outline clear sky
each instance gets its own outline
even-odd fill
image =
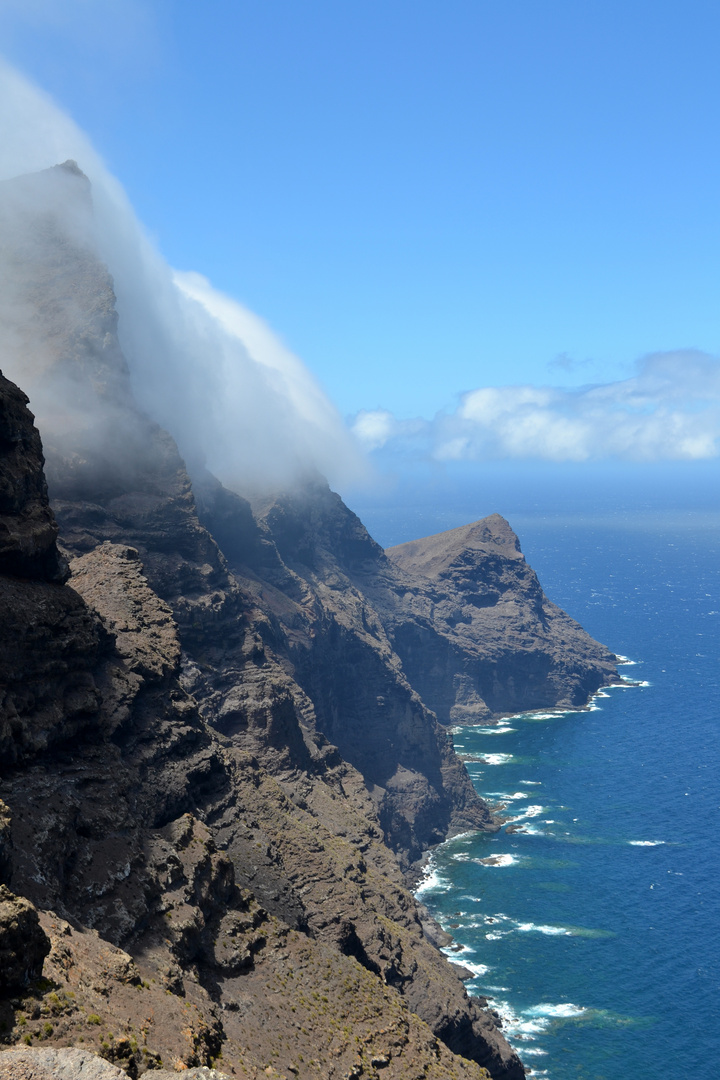
[[[565,445],[581,461],[594,423],[591,456],[662,457],[663,425],[643,429],[637,453],[626,420],[680,409],[684,419],[673,426],[679,457],[708,457],[717,452],[720,248],[720,93],[717,72],[720,7],[709,0],[214,0],[65,0],[61,3],[0,0],[0,29],[5,57],[39,85],[88,133],[171,266],[198,273],[266,319],[314,373],[344,416],[361,414],[358,430],[370,446],[420,437],[440,461],[487,455],[490,442],[510,456],[562,459]],[[551,398],[486,394],[488,387],[564,387]],[[578,388],[598,382],[615,388],[601,400]],[[623,423],[597,433],[620,408]],[[657,352],[672,355],[646,363],[641,358]],[[423,429],[405,423],[422,416]]]

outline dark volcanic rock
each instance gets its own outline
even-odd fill
[[[56,545],[58,530],[49,507],[47,487],[43,471],[44,461],[39,434],[32,424],[33,418],[27,409],[28,397],[0,373],[0,573],[61,583],[68,578],[67,562],[59,555]]]
[[[50,951],[50,943],[40,925],[37,912],[32,904],[22,897],[15,896],[5,885],[0,885],[0,991],[5,992],[23,987],[40,976],[44,959]]]
[[[376,810],[360,775],[312,729],[312,704],[279,663],[266,642],[284,640],[231,575],[207,532],[198,524],[191,495],[178,503],[166,494],[171,527],[156,514],[149,527],[139,499],[124,520],[137,546],[107,542],[100,529],[120,534],[115,510],[85,520],[99,535],[80,529],[83,502],[65,504],[80,555],[73,563],[75,590],[41,581],[0,578],[0,595],[10,616],[0,650],[4,683],[0,720],[5,736],[0,793],[13,815],[3,834],[4,869],[13,890],[72,919],[73,924],[44,919],[54,947],[45,967],[54,986],[15,1014],[39,1018],[9,1029],[15,1038],[78,1039],[133,1068],[161,1058],[190,1066],[210,1063],[223,1045],[225,1061],[250,1062],[251,1071],[268,1061],[293,1019],[294,997],[276,998],[286,967],[304,972],[304,992],[345,1001],[343,1016],[380,1058],[389,1054],[398,1078],[430,1068],[428,1075],[482,1077],[477,1065],[452,1056],[411,1009],[443,1033],[447,1016],[464,1017],[470,1031],[480,1015],[444,958],[428,944],[396,862],[383,844]],[[353,1042],[332,1043],[324,1014],[311,1008],[303,1018],[302,1057],[320,1062],[327,1077],[344,1076],[357,1062]],[[233,702],[233,738],[219,741],[178,679],[182,638],[191,652],[184,662],[185,682],[198,684],[208,716]],[[170,602],[159,599],[137,554],[141,547]],[[148,1009],[136,987],[141,981],[152,998],[153,1031],[144,1027]],[[248,1000],[249,995],[263,1015],[243,1007],[218,1012],[216,1004]],[[488,1040],[477,1037],[466,1045],[471,1056],[487,1056]],[[108,1044],[104,1018],[124,1037]],[[181,474],[179,464],[154,477],[170,476],[170,487]],[[133,975],[132,956],[145,974]],[[224,583],[226,600],[212,586]],[[344,998],[352,979],[357,991]]]
[[[449,738],[408,681],[386,631],[382,614],[366,584],[383,580],[393,567],[357,518],[323,480],[319,479],[254,505],[257,537],[252,545],[234,549],[233,569],[255,593],[256,602],[273,615],[294,675],[312,703],[313,715],[307,718],[363,775],[372,793],[387,837],[406,862],[418,858],[424,848],[443,839],[450,831],[471,828],[495,829],[498,825],[475,792]],[[201,515],[212,531],[218,514],[226,531],[233,502],[216,487],[200,489]],[[238,532],[246,513],[244,500],[236,500]]]

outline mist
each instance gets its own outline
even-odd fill
[[[41,314],[43,332],[27,298],[32,289],[17,290],[18,266],[10,261],[6,244],[0,252],[0,275],[5,291],[0,338],[0,368],[27,392],[42,436],[70,428],[102,431],[104,411],[126,406],[129,389],[142,410],[172,434],[191,471],[205,467],[234,490],[283,486],[309,472],[321,471],[335,487],[359,481],[368,468],[357,443],[310,372],[261,319],[215,289],[197,273],[173,271],[162,258],[137,219],[120,183],[112,176],[82,131],[45,94],[0,60],[0,112],[4,137],[0,149],[0,182],[46,170],[71,159],[91,182],[92,218],[78,204],[76,187],[53,170],[53,213],[61,215],[68,245],[62,249],[72,258],[72,249],[95,253],[110,271],[117,301],[117,332],[124,357],[107,354],[111,313],[86,310],[89,292],[52,298],[64,310]],[[61,315],[70,323],[80,316],[93,320],[100,344],[83,374],[91,385],[82,387],[79,370],[57,367],[53,334]],[[47,190],[30,183],[19,193],[13,185],[2,185],[13,196],[4,218],[4,231],[22,231],[25,217],[46,209]],[[32,244],[44,242],[35,229],[35,238],[15,238],[32,260]]]

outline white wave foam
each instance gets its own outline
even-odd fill
[[[423,878],[416,889],[415,894],[417,896],[429,891],[440,892],[444,892],[449,891],[452,886],[451,882],[442,876],[434,865],[428,864]]]
[[[511,854],[498,854],[479,859],[473,859],[472,861],[481,865],[494,867],[501,866],[503,867],[512,865],[518,862],[517,857]]]
[[[531,1007],[525,1010],[526,1014],[533,1016],[554,1018],[555,1017],[564,1018],[582,1015],[588,1011],[585,1007],[578,1006],[571,1003],[563,1003],[555,1005],[543,1003],[536,1006]]]
[[[476,734],[491,735],[500,735],[514,732],[518,729],[508,726],[499,726],[497,727],[483,727],[476,729]]]
[[[559,935],[572,936],[572,931],[562,926],[558,926],[529,923],[521,923],[517,925],[517,930],[521,932],[537,932],[548,935]]]
[[[619,664],[624,665],[630,665],[635,666],[639,663],[637,660],[633,660],[626,656],[620,654],[616,654],[617,658]]]
[[[513,1033],[515,1037],[528,1038],[534,1038],[535,1035],[542,1033],[546,1029],[548,1025],[547,1021],[538,1019],[534,1020],[522,1020],[513,1026]]]
[[[543,782],[537,781],[523,780],[518,783],[528,786],[541,786]]]
[[[485,976],[492,968],[488,965],[482,964],[478,964],[471,962],[463,962],[463,966],[472,972],[473,978],[479,978]]]
[[[666,843],[665,841],[630,840],[631,841],[627,841],[628,844],[634,846],[652,847],[662,845]]]
[[[483,753],[482,758],[482,763],[490,765],[500,765],[505,764],[513,760],[513,755],[508,753]]]
[[[456,942],[453,945],[441,948],[441,952],[450,960],[463,966],[468,966],[460,957],[470,954],[473,955],[477,950],[467,945]]]

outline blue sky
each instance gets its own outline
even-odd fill
[[[619,443],[587,436],[587,424],[608,428],[586,385],[613,384],[605,406],[614,415],[673,417],[676,457],[689,448],[694,416],[703,413],[695,448],[701,457],[716,443],[718,411],[702,412],[706,396],[717,401],[720,155],[717,55],[720,8],[709,2],[586,0],[435,0],[215,0],[206,6],[184,0],[68,0],[64,3],[0,0],[0,25],[6,58],[37,83],[87,132],[170,265],[198,272],[268,321],[316,376],[343,416],[359,416],[368,445],[418,447],[442,460],[486,455],[490,437],[509,456],[557,460],[562,440],[577,437],[570,459],[622,456],[633,437],[625,422]],[[535,434],[512,444],[494,421],[477,437],[478,390],[521,386],[564,388],[549,401],[503,393],[496,415]],[[662,435],[644,427],[628,457],[633,460],[663,458]],[[659,399],[651,389],[662,366],[667,376]],[[553,436],[538,451],[543,429]]]

